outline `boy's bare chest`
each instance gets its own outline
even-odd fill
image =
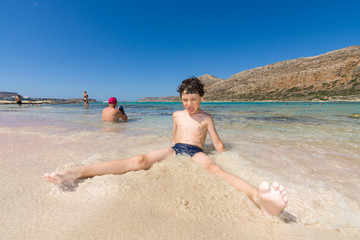
[[[188,119],[185,121],[180,121],[178,124],[178,126],[179,130],[186,131],[201,132],[206,131],[206,125],[205,121],[201,121],[192,119]]]

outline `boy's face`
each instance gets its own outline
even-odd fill
[[[189,114],[193,114],[197,112],[199,110],[201,101],[203,100],[203,96],[202,98],[199,94],[188,94],[185,92],[184,92],[181,97],[182,103],[185,109]]]

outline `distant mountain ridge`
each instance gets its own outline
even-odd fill
[[[17,94],[16,92],[4,92],[0,91],[0,99],[7,98],[15,97]]]
[[[83,98],[64,99],[56,98],[36,98],[24,97],[20,95],[22,99],[22,102],[26,104],[27,103],[81,103],[83,102]],[[14,97],[19,93],[13,92],[6,92],[0,91],[0,103],[15,103]],[[96,102],[96,99],[89,99],[89,102]]]
[[[204,84],[206,88],[205,100],[210,101],[302,101],[333,100],[337,101],[346,100],[360,100],[360,46],[352,46],[342,49],[333,51],[314,57],[307,57],[278,62],[273,64],[244,71],[233,75],[228,79],[221,79],[211,75],[207,74],[198,77]],[[144,98],[139,101],[179,101],[179,96],[174,97],[156,98]]]

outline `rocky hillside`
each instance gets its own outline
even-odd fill
[[[264,100],[278,100],[282,101],[291,100],[351,100],[360,99],[360,45],[350,47],[330,52],[319,56],[302,58],[280,62],[238,73],[232,76],[228,79],[220,79],[210,75],[204,75],[199,77],[203,82],[207,88],[206,99],[213,101],[241,101]]]
[[[241,72],[231,76],[229,79],[221,79],[208,74],[198,77],[205,85],[207,90],[205,99],[208,101],[264,101],[268,100],[279,101],[305,101],[328,100],[360,100],[360,46],[352,46],[347,48],[330,52],[319,56],[302,58],[280,62],[257,68]],[[146,98],[140,100],[142,101],[175,101],[179,99],[178,97],[166,97],[164,98]]]
[[[0,91],[0,99],[10,98],[12,97],[14,97],[18,94],[15,92],[4,92]]]
[[[179,102],[180,100],[179,96],[168,96],[164,97],[145,97],[141,99],[137,100],[137,102]]]

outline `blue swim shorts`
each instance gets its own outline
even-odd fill
[[[204,152],[202,151],[204,150],[199,147],[192,145],[180,143],[176,143],[172,148],[176,153],[176,155],[184,155],[184,154],[188,155],[192,157],[196,154],[200,152]]]

